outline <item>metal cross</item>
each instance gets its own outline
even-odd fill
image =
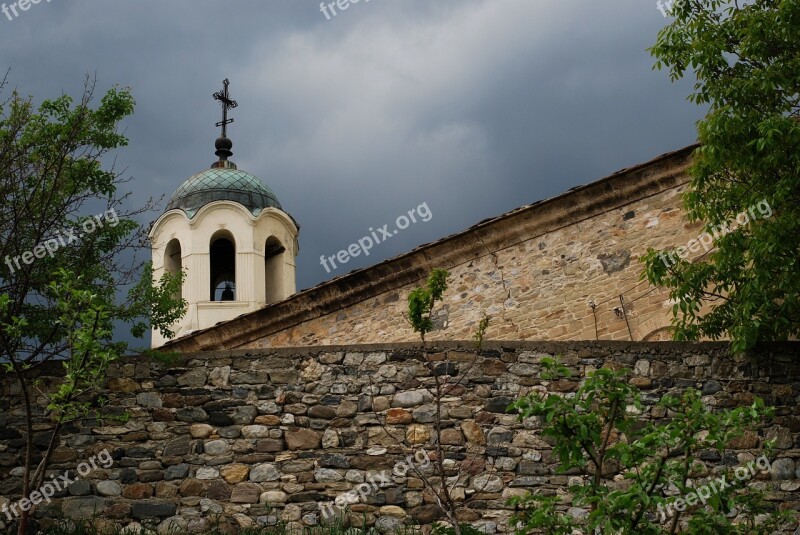
[[[216,123],[217,127],[222,127],[222,137],[226,137],[227,128],[227,124],[234,122],[233,118],[228,119],[228,110],[238,107],[238,103],[230,98],[228,89],[229,85],[229,80],[226,78],[223,82],[224,89],[213,94],[213,99],[220,101],[223,109],[223,120]]]

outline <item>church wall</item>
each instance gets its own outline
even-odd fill
[[[405,255],[338,278],[242,318],[174,342],[168,347],[180,351],[244,348],[287,347],[336,344],[408,342],[417,339],[404,318],[409,291],[422,284],[433,267],[450,270],[449,287],[437,312],[437,330],[430,339],[469,339],[483,314],[492,316],[486,339],[501,340],[647,340],[668,338],[672,305],[665,290],[652,288],[640,278],[642,266],[638,258],[650,249],[685,245],[700,234],[700,224],[689,224],[682,209],[682,194],[687,186],[691,147],[544,202],[518,210],[444,240],[421,247]],[[702,248],[690,258],[702,255]]]
[[[439,516],[419,477],[392,471],[401,460],[419,453],[420,465],[434,450],[433,406],[422,389],[433,380],[414,344],[386,344],[188,353],[168,364],[135,357],[115,363],[109,371],[103,421],[87,420],[70,426],[53,458],[52,474],[74,473],[78,465],[107,451],[114,463],[101,464],[35,511],[39,522],[95,516],[102,522],[160,524],[164,533],[170,528],[198,531],[209,528],[215,522],[243,526],[284,521],[297,528],[319,521],[320,502],[327,502],[367,481],[384,481],[350,509],[359,526],[363,517],[390,534],[402,519],[428,524]],[[504,500],[527,490],[555,491],[568,485],[570,477],[557,474],[551,446],[541,438],[537,421],[520,422],[503,411],[509,402],[534,390],[566,393],[576,390],[576,381],[549,382],[540,378],[542,357],[559,355],[577,377],[604,365],[633,369],[633,382],[642,390],[646,418],[658,421],[664,416],[653,404],[663,395],[692,387],[702,389],[708,406],[724,408],[750,404],[756,395],[777,408],[775,419],[762,429],[748,430],[724,462],[747,464],[768,437],[777,439],[769,471],[756,476],[750,485],[767,490],[767,499],[783,508],[800,510],[800,344],[770,345],[750,355],[730,356],[724,344],[601,342],[519,342],[487,343],[479,356],[468,342],[440,342],[428,350],[427,358],[466,377],[453,396],[444,399],[445,421],[441,438],[446,454],[469,472],[469,485],[484,489],[462,508],[463,519],[492,532],[505,533],[511,512]],[[16,384],[0,375],[0,507],[20,498],[24,419]],[[36,407],[35,442],[40,447],[47,443],[50,425],[40,406]],[[61,370],[56,364],[39,369],[42,390],[46,393]],[[711,454],[702,457],[711,470],[723,461]]]
[[[439,327],[430,339],[457,339],[470,337],[484,313],[492,317],[486,338],[497,340],[631,340],[641,340],[658,328],[670,325],[671,307],[667,291],[653,289],[639,278],[643,267],[638,258],[650,248],[662,248],[685,243],[700,233],[700,226],[687,224],[680,209],[681,195],[686,187],[680,186],[653,197],[629,204],[604,214],[530,238],[516,245],[487,253],[477,244],[481,257],[455,265],[439,264],[450,272],[449,287],[437,312]],[[280,347],[324,344],[405,342],[417,339],[404,317],[408,295],[422,280],[398,289],[371,296],[364,301],[277,332],[270,333],[240,347]],[[596,302],[597,331],[590,301]],[[622,314],[620,296],[624,299],[628,322]],[[631,219],[625,219],[629,213],[637,214]]]

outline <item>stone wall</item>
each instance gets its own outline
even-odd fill
[[[173,342],[169,347],[182,352],[242,348],[289,347],[339,344],[411,342],[416,337],[403,318],[409,291],[422,284],[433,267],[450,270],[450,287],[437,314],[440,330],[432,334],[431,339],[469,339],[483,313],[493,316],[486,339],[499,340],[660,340],[670,338],[664,331],[670,325],[671,307],[667,291],[652,288],[639,278],[643,269],[638,259],[651,247],[659,249],[686,244],[699,236],[701,226],[687,223],[682,207],[682,193],[686,190],[693,146],[539,203],[529,205],[442,240],[365,269],[342,276],[276,304]],[[702,248],[690,253],[691,258],[702,255]]]
[[[104,450],[110,451],[114,465],[95,469],[34,512],[41,526],[56,519],[96,515],[102,522],[158,524],[162,533],[173,528],[201,531],[217,520],[232,526],[275,523],[279,519],[297,526],[319,523],[320,505],[367,481],[383,481],[350,510],[360,523],[362,515],[388,533],[402,521],[432,522],[439,513],[417,476],[392,470],[403,457],[423,449],[431,453],[436,435],[429,395],[422,389],[433,382],[418,350],[407,344],[386,345],[284,349],[186,354],[170,365],[135,357],[115,364],[108,373],[108,405],[103,408],[104,421],[84,421],[69,428],[53,458],[52,475],[61,474]],[[650,408],[662,394],[692,387],[701,388],[709,405],[722,408],[750,403],[756,395],[777,406],[777,416],[766,429],[750,430],[724,462],[732,464],[750,461],[766,437],[777,438],[777,454],[770,471],[751,484],[768,489],[767,497],[784,508],[800,510],[800,344],[773,345],[755,355],[731,357],[723,344],[593,342],[589,343],[489,343],[478,356],[464,343],[439,343],[427,353],[440,373],[467,374],[463,384],[444,400],[444,424],[440,439],[447,453],[447,466],[463,466],[471,475],[465,494],[474,496],[461,510],[462,517],[489,532],[506,532],[511,511],[505,504],[506,498],[531,489],[555,490],[568,484],[568,476],[557,475],[549,444],[540,438],[536,421],[521,423],[503,411],[509,402],[535,389],[569,393],[577,387],[574,381],[547,382],[539,378],[543,355],[558,355],[578,376],[603,365],[623,365],[633,370],[636,385],[643,391],[647,418],[658,419],[664,415]],[[16,385],[3,378],[0,415],[0,504],[20,499],[24,419]],[[35,442],[40,447],[47,443],[49,424],[38,407]],[[51,388],[59,367],[39,369],[42,392]],[[702,456],[711,466],[721,461],[717,456]],[[371,409],[370,392],[380,421]]]

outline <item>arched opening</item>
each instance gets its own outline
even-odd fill
[[[210,255],[210,301],[236,301],[236,250],[233,237],[229,232],[223,231],[217,233],[211,238],[209,251]]]
[[[182,271],[182,252],[180,242],[178,239],[173,239],[166,245],[164,256],[164,267],[165,271],[173,275],[179,275]],[[177,295],[172,296],[176,298],[183,298],[183,284],[181,288]]]
[[[673,328],[670,326],[665,326],[654,330],[647,334],[642,340],[646,342],[653,341],[669,341],[673,340]]]
[[[265,298],[267,304],[273,303],[279,301],[284,298],[283,282],[283,275],[284,253],[286,249],[276,237],[272,236],[266,240],[264,249],[265,265]]]

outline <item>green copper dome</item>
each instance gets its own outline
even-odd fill
[[[222,167],[214,167],[196,174],[185,181],[172,196],[167,206],[167,210],[182,209],[191,219],[201,207],[214,201],[225,200],[236,202],[246,207],[254,215],[258,215],[262,209],[269,207],[282,208],[275,194],[254,175],[237,169],[233,163],[225,161]]]

